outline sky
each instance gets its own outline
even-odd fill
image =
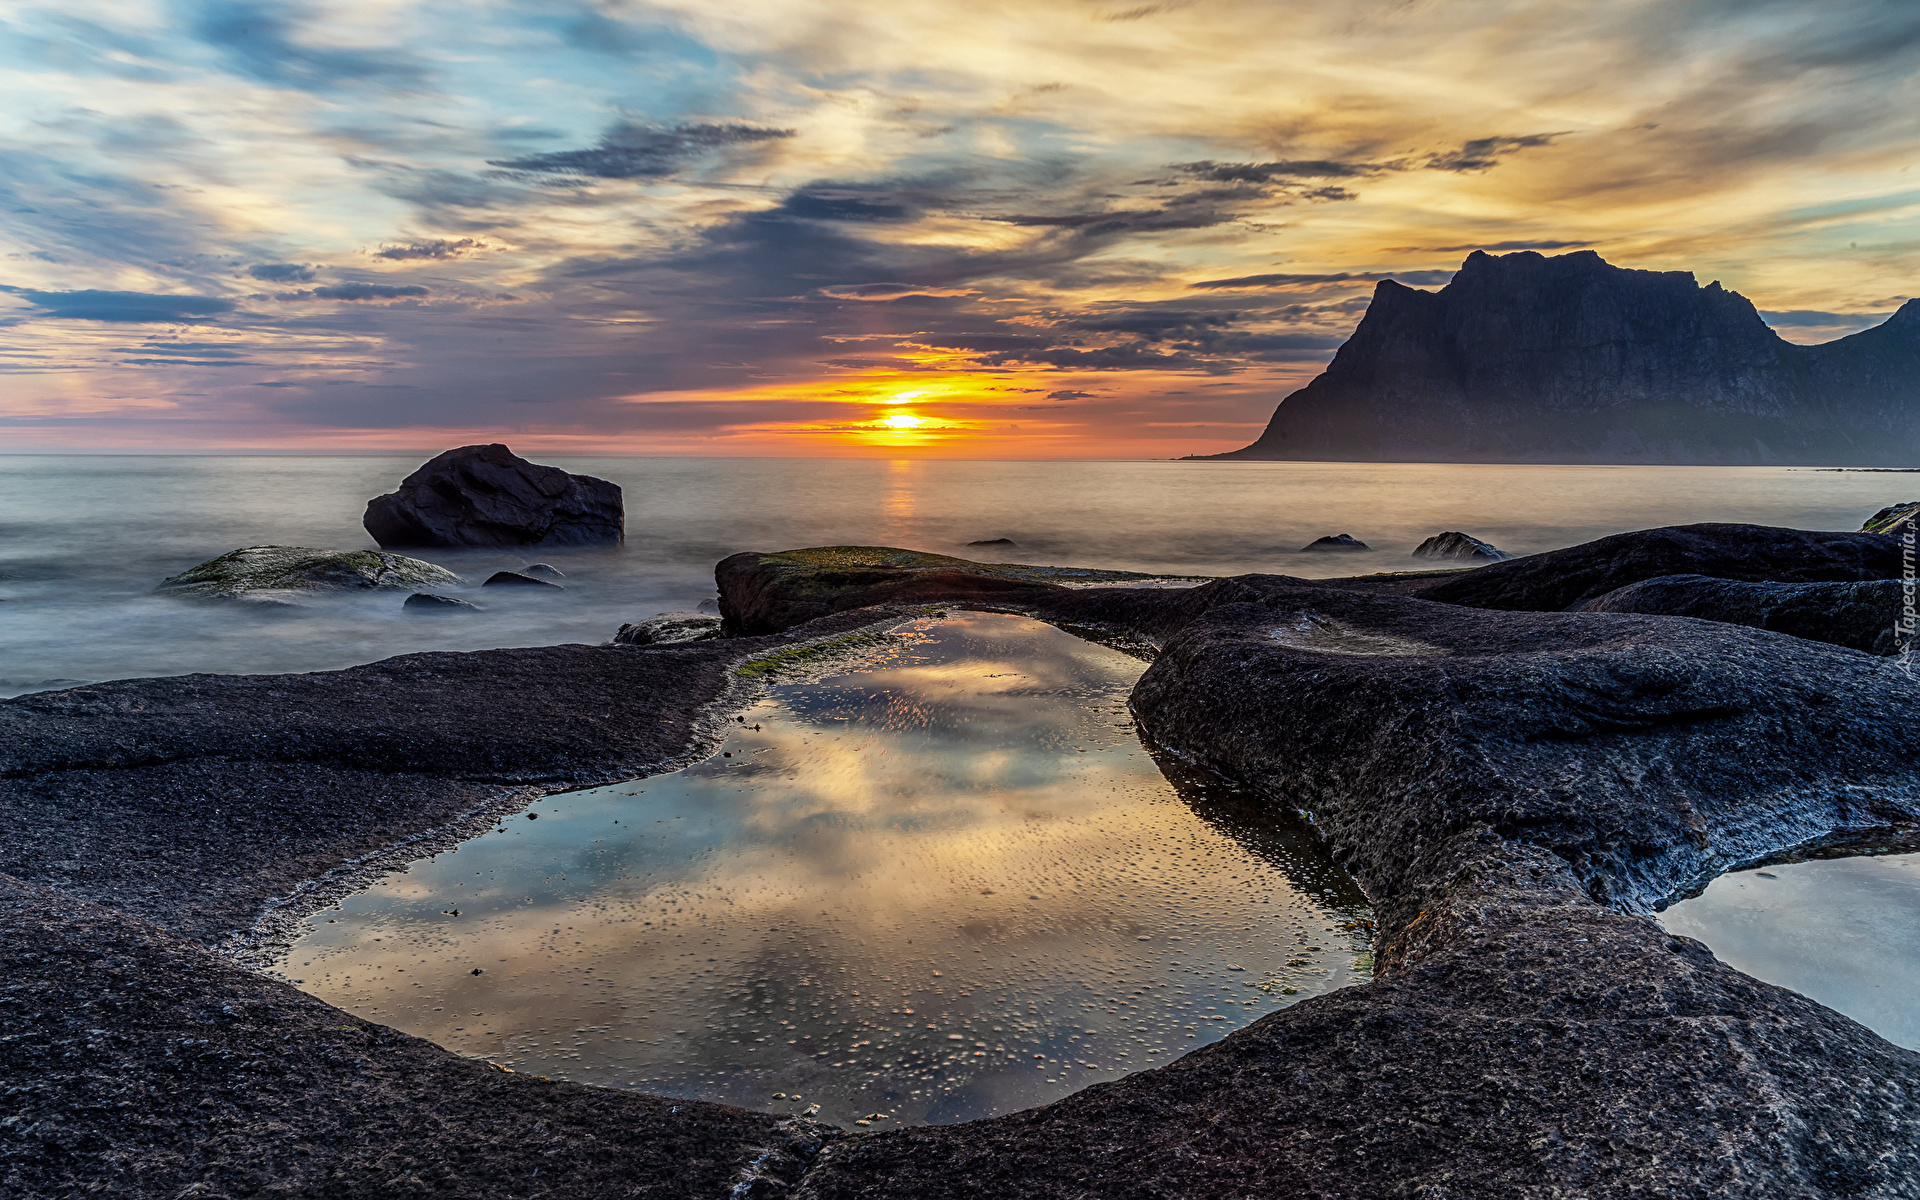
[[[1692,272],[1746,294],[1785,338],[1822,342],[1875,324],[1920,288],[1920,6],[1911,0],[876,0],[285,2],[275,0],[17,0],[0,9],[0,451],[424,451],[494,439],[555,454],[1162,458],[1232,449],[1255,438],[1279,399],[1317,373],[1358,321],[1377,280],[1438,288],[1470,251],[1594,249],[1619,266]]]

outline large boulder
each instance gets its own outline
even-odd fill
[[[624,539],[623,491],[612,482],[528,462],[500,443],[460,447],[437,456],[404,479],[398,490],[369,501],[363,524],[382,547],[455,547],[498,548],[620,545]]]
[[[236,549],[165,580],[154,590],[158,594],[198,600],[237,602],[276,607],[301,607],[329,594],[391,589],[412,591],[420,587],[460,585],[460,576],[435,564],[383,551],[344,551],[270,545]]]
[[[1599,596],[1637,582],[1662,576],[1688,574],[1738,580],[1794,583],[1859,581],[1900,577],[1900,539],[1882,534],[1811,531],[1741,524],[1704,523],[1621,533],[1561,550],[1544,552],[1488,565],[1432,583],[1418,584],[1411,595],[1452,604],[1517,611],[1561,611],[1575,608]]]
[[[1901,580],[1799,584],[1733,581],[1697,575],[1676,575],[1645,580],[1605,594],[1583,604],[1579,611],[1592,612],[1658,614],[1699,618],[1769,630],[1884,656],[1897,655],[1901,649],[1896,631],[1904,601]]]

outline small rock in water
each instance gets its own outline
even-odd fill
[[[559,585],[520,573],[508,571],[500,571],[491,576],[483,583],[483,587],[507,586],[518,587],[546,588],[556,590],[565,590]]]
[[[564,573],[549,564],[543,563],[535,563],[523,567],[520,573],[538,578],[553,580],[564,578]]]
[[[1368,545],[1345,533],[1338,535],[1320,537],[1303,548],[1301,552],[1342,551],[1364,551],[1370,549]]]
[[[235,601],[264,606],[298,607],[322,594],[410,588],[426,585],[459,585],[459,576],[432,563],[382,551],[346,551],[269,545],[237,549],[164,580],[154,591],[159,594],[204,601]]]
[[[966,544],[971,547],[999,546],[1014,547],[1018,544],[1011,539],[1003,537],[994,539],[970,541]]]
[[[1429,537],[1412,552],[1412,556],[1418,558],[1430,558],[1453,561],[1490,562],[1505,561],[1513,556],[1488,543],[1461,532],[1449,531]]]
[[[414,593],[404,602],[403,609],[411,615],[451,615],[466,612],[484,611],[479,606],[457,598],[431,593]]]
[[[699,613],[674,612],[659,614],[641,621],[622,625],[613,640],[615,644],[624,645],[662,644],[713,639],[721,636],[722,622],[720,618]]]

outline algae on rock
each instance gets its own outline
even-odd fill
[[[423,587],[457,585],[463,581],[456,574],[434,564],[388,552],[363,550],[345,551],[269,545],[243,548],[224,554],[167,579],[157,586],[154,593],[198,600],[227,601],[295,608],[324,594],[389,589],[415,591]]]

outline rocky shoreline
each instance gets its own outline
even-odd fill
[[[1854,583],[1896,577],[1897,538],[1719,525],[1646,532],[1462,571],[1325,581],[1250,575],[1169,591],[1126,573],[1072,573],[866,547],[734,556],[718,568],[730,637],[688,642],[412,655],[335,673],[124,681],[0,702],[0,932],[10,1108],[0,1131],[0,1186],[18,1196],[435,1195],[917,1197],[1889,1197],[1920,1196],[1920,1057],[1803,997],[1742,975],[1643,915],[1725,870],[1824,845],[1920,828],[1920,687],[1890,658],[1748,625],[1645,612],[1563,611],[1677,573],[1755,583]],[[986,1122],[851,1134],[744,1110],[513,1076],[350,1016],[222,956],[350,887],[538,794],[670,770],[712,749],[718,722],[753,693],[763,664],[807,656],[931,603],[1027,613],[1152,657],[1133,699],[1143,732],[1168,752],[1311,817],[1372,899],[1379,919],[1376,980],[1282,1010],[1174,1063]]]

